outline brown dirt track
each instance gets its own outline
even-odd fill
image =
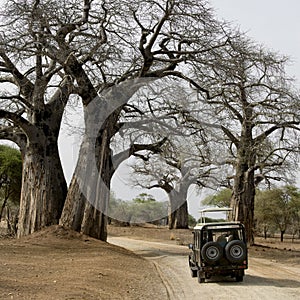
[[[166,290],[154,265],[147,260],[125,249],[84,236],[58,226],[54,226],[19,240],[6,238],[0,240],[0,299],[145,299],[167,299]],[[160,241],[169,244],[185,245],[190,242],[191,234],[190,230],[169,230],[165,228],[125,227],[115,227],[109,226],[109,236],[124,236],[137,239]],[[278,245],[285,249],[273,249],[278,244],[272,244],[267,247],[257,246],[250,249],[251,256],[282,262],[295,266],[300,264],[300,244]]]

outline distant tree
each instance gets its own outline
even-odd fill
[[[188,223],[189,227],[193,227],[197,224],[197,220],[191,215],[189,213],[188,218]]]
[[[220,191],[213,195],[209,195],[203,200],[202,201],[202,205],[214,206],[221,207],[230,207],[230,205],[232,194],[232,190],[231,190],[227,188],[223,188],[225,189],[221,189]]]
[[[212,172],[209,159],[209,151],[204,143],[201,139],[201,134],[194,134],[191,138],[187,138],[183,131],[182,127],[179,133],[183,135],[179,138],[174,135],[168,138],[168,142],[163,145],[159,154],[150,156],[132,165],[135,176],[133,179],[134,184],[148,189],[159,188],[163,190],[167,193],[169,200],[169,217],[168,224],[170,229],[188,228],[188,204],[187,202],[188,190],[193,184],[201,188],[207,183]]]
[[[132,208],[132,216],[131,223],[145,223],[161,224],[160,220],[166,219],[168,206],[168,202],[158,202],[151,194],[145,193],[141,193],[132,200],[133,203]]]
[[[132,200],[135,203],[151,203],[156,201],[154,197],[150,194],[145,193],[141,193]]]
[[[134,198],[130,201],[125,201],[120,199],[116,199],[113,195],[110,200],[109,210],[109,214],[111,219],[118,224],[128,226],[131,224],[140,224],[147,223],[160,224],[162,219],[164,219],[167,215],[168,203],[156,201],[152,195],[145,193],[141,193]]]
[[[116,198],[115,194],[111,191],[108,211],[109,217],[110,215],[108,222],[123,226],[129,226],[130,224],[131,219],[132,215],[132,211],[130,208],[130,202],[126,201]]]
[[[292,186],[285,186],[285,187],[262,191],[258,192],[256,198],[256,206],[255,215],[258,225],[263,227],[265,237],[269,227],[273,226],[280,231],[280,239],[282,243],[284,235],[289,227],[295,225],[293,224],[295,217],[299,214],[300,200],[300,191],[296,187]]]
[[[290,217],[290,224],[289,228],[293,236],[294,237],[297,233],[299,237],[300,235],[300,189],[294,186],[286,186],[285,189],[284,189],[287,195],[286,197],[289,197],[288,202],[289,200],[288,207],[289,205]]]
[[[281,192],[277,189],[275,190],[271,189],[273,190],[268,190],[262,191],[258,190],[256,193],[255,202],[255,214],[256,231],[258,231],[262,232],[265,239],[267,238],[268,233],[271,228],[275,228],[276,230],[276,227],[271,210],[272,210],[272,199],[281,197]]]
[[[13,206],[18,208],[20,203],[20,199],[22,179],[22,165],[21,152],[18,150],[12,147],[4,145],[0,145],[0,198],[2,203],[1,207],[0,218],[1,221],[5,210],[9,234],[10,233],[14,233],[16,228],[12,225],[16,222],[12,220],[16,218],[16,211],[14,216],[12,216],[11,207]]]

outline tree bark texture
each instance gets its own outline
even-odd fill
[[[23,161],[23,173],[19,215],[17,236],[19,237],[30,234],[45,227],[58,223],[64,203],[65,197],[67,192],[67,188],[60,160],[56,142],[44,145],[41,143],[37,144],[33,144],[29,142],[25,154]]]
[[[102,142],[96,146],[92,141],[84,139],[82,143],[76,169],[71,182],[66,200],[60,221],[61,225],[71,228],[77,231],[101,240],[106,241],[107,237],[107,211],[110,192],[111,169],[110,160],[110,150],[107,135],[104,133],[97,138]],[[100,153],[98,158],[95,152]]]
[[[251,246],[254,244],[254,234],[253,230],[254,222],[254,202],[255,194],[254,175],[251,173],[243,172],[245,173],[237,175],[237,176],[234,188],[234,192],[231,204],[231,206],[233,209],[233,220],[238,221],[244,224],[246,231],[247,239]]]
[[[85,132],[80,151],[76,168],[69,189],[65,204],[60,221],[61,225],[69,227],[77,231],[101,240],[106,241],[107,237],[107,212],[110,193],[110,183],[113,172],[113,168],[111,160],[110,140],[114,133],[114,128],[118,113],[118,109],[107,112],[107,106],[105,107],[106,101],[102,99],[97,98],[84,108],[85,126]]]
[[[60,220],[60,224],[101,240],[106,241],[107,237],[107,213],[110,194],[110,188],[111,178],[115,170],[113,165],[110,144],[111,139],[117,131],[117,124],[122,107],[134,94],[139,88],[153,81],[153,79],[141,79],[129,81],[123,83],[112,87],[103,92],[101,96],[97,97],[84,106],[85,131],[76,168],[69,189],[62,215]]]
[[[169,194],[170,207],[169,212],[169,218],[168,222],[169,226],[169,229],[187,229],[188,227],[188,212],[187,195],[187,191],[181,191],[179,192],[173,189]]]
[[[239,221],[245,225],[247,238],[250,245],[254,245],[254,234],[253,230],[254,222],[254,208],[255,190],[254,169],[256,158],[255,148],[253,144],[251,124],[246,121],[251,117],[247,117],[244,122],[241,136],[237,151],[237,160],[235,168],[235,178],[234,182],[233,195],[231,203],[231,207],[233,208],[232,219],[236,221]]]
[[[281,230],[280,233],[280,241],[283,242],[284,240],[284,238],[285,230]]]

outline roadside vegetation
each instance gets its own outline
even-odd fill
[[[254,230],[256,236],[263,236],[265,240],[269,237],[273,237],[277,235],[280,237],[280,241],[283,242],[285,234],[287,234],[293,242],[294,239],[300,239],[300,189],[294,186],[288,185],[281,187],[276,187],[269,189],[256,191],[254,216],[255,224]],[[203,205],[209,205],[221,207],[230,207],[231,190],[227,189],[222,189],[216,194],[207,196],[202,202]]]
[[[22,175],[22,163],[21,154],[19,150],[10,146],[4,145],[0,145],[0,221],[2,226],[7,229],[7,234],[11,235],[15,235],[16,233],[17,220],[20,202],[21,187]]]

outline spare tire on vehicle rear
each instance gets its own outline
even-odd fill
[[[218,243],[214,242],[208,242],[203,246],[201,250],[201,254],[203,258],[204,261],[210,264],[212,264],[220,260],[223,256],[223,250],[222,246]]]
[[[233,240],[229,242],[228,242],[225,247],[225,254],[227,259],[232,263],[239,263],[245,260],[246,258],[246,244],[239,240]]]

